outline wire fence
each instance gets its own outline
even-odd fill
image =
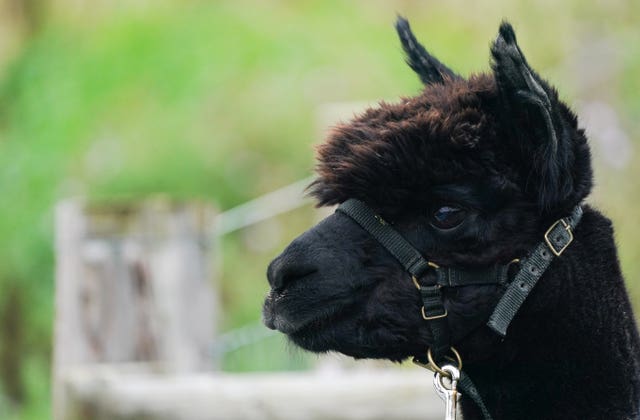
[[[214,231],[217,238],[270,219],[282,214],[302,207],[310,203],[310,199],[305,196],[305,190],[314,177],[308,177],[254,199],[221,213],[216,217]],[[211,356],[214,361],[220,361],[228,354],[252,346],[258,345],[268,339],[280,335],[275,331],[266,328],[260,320],[228,331],[217,336],[211,346]]]

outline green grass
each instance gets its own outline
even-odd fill
[[[321,138],[316,115],[319,106],[328,102],[373,100],[417,93],[419,83],[403,62],[392,26],[396,11],[407,15],[430,50],[463,74],[488,69],[488,46],[503,16],[512,20],[530,62],[553,80],[570,103],[584,96],[575,82],[575,70],[564,59],[591,47],[585,40],[611,37],[620,56],[616,80],[591,92],[611,102],[620,113],[631,138],[638,138],[640,105],[638,78],[640,59],[637,50],[638,31],[633,17],[640,13],[640,3],[632,1],[608,3],[573,0],[562,2],[499,1],[476,3],[457,0],[435,4],[415,2],[324,1],[288,2],[162,2],[162,6],[142,10],[121,4],[112,8],[103,5],[96,14],[55,9],[47,24],[23,48],[0,80],[0,197],[0,291],[20,290],[19,324],[0,328],[0,357],[15,345],[26,391],[24,404],[11,416],[39,419],[47,417],[50,346],[53,311],[53,206],[59,198],[83,194],[96,201],[119,197],[139,198],[160,192],[179,199],[208,199],[223,210],[309,175],[313,166],[313,145]],[[267,262],[292,238],[314,222],[308,208],[276,219],[278,239],[252,251],[243,232],[223,238],[224,265],[221,281],[224,330],[257,321],[266,286],[264,272]],[[640,303],[640,234],[635,215],[640,202],[637,164],[620,171],[598,166],[595,200],[614,220],[624,269],[634,301]],[[309,356],[292,354],[280,338],[269,338],[262,344],[227,355],[222,366],[230,370],[302,368],[310,364]],[[17,327],[22,333],[19,341],[6,340]],[[6,293],[0,293],[0,308],[10,307]]]

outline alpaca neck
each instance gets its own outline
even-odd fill
[[[545,274],[520,310],[510,327],[504,340],[494,350],[492,357],[464,364],[464,369],[476,385],[494,419],[570,420],[575,419],[611,420],[638,419],[640,415],[640,339],[618,261],[611,221],[587,205],[582,222],[575,231],[575,239],[570,248]],[[482,419],[473,403],[461,400],[465,420]]]
[[[541,319],[519,335],[507,336],[498,355],[489,361],[468,365],[464,368],[477,386],[495,420],[508,419],[637,419],[640,400],[640,348],[635,322],[626,296],[622,296],[623,305],[608,308],[609,314],[577,310],[575,306],[556,321]],[[462,403],[466,420],[481,419],[472,402]]]

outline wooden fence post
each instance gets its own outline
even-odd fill
[[[54,418],[63,419],[67,410],[63,383],[66,370],[84,365],[103,363],[153,362],[163,370],[174,374],[210,370],[213,366],[211,347],[214,336],[216,299],[212,282],[214,275],[214,257],[212,251],[214,212],[210,206],[203,204],[178,204],[161,198],[133,204],[90,206],[78,200],[69,200],[59,203],[56,210],[56,309],[53,370]]]

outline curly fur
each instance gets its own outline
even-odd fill
[[[396,27],[410,64],[426,85],[421,94],[392,103],[383,102],[350,121],[337,125],[317,150],[317,178],[309,189],[320,205],[332,205],[356,197],[378,211],[423,254],[440,265],[478,267],[507,262],[524,255],[541,240],[548,226],[586,198],[592,187],[591,157],[586,136],[568,106],[559,100],[557,92],[530,67],[520,49],[512,27],[504,22],[491,48],[492,72],[462,79],[433,57],[416,41],[407,22],[400,18]],[[495,419],[632,419],[640,415],[640,341],[620,270],[610,221],[588,205],[572,244],[547,270],[513,321],[503,341],[484,325],[503,290],[496,286],[468,286],[444,291],[453,344],[462,352],[466,370],[477,385]],[[337,351],[358,358],[384,358],[396,361],[424,353],[434,339],[420,314],[421,301],[407,273],[380,244],[347,217],[337,212],[293,241],[270,265],[267,274],[272,289],[264,302],[265,324],[286,333],[294,343],[314,352]],[[433,211],[451,203],[466,210],[466,218],[458,227],[442,230],[432,224]],[[462,400],[464,419],[481,419],[474,404]]]

